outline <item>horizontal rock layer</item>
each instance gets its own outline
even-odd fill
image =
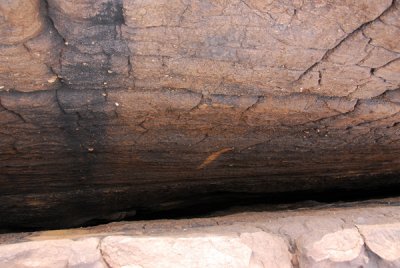
[[[0,235],[0,241],[4,242],[0,247],[0,266],[9,267],[227,267],[392,267],[400,266],[400,216],[398,208],[398,200],[380,200],[381,205],[375,204],[368,206],[352,203],[353,208],[320,208],[273,212],[236,213],[225,216],[189,220],[161,221],[123,222],[83,229],[58,230],[33,233]]]
[[[278,193],[283,192],[370,188],[399,186],[400,116],[399,1],[268,1],[248,0],[228,1],[200,0],[169,1],[93,0],[63,0],[0,1],[0,227],[45,227],[75,226],[95,220],[112,220],[132,216],[141,209],[162,210],[193,202],[206,196]]]

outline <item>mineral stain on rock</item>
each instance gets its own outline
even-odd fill
[[[202,169],[206,167],[215,161],[223,154],[233,150],[235,148],[225,148],[213,153],[206,158],[201,165],[198,166],[197,169]]]
[[[161,210],[171,204],[179,206],[207,197],[211,199],[226,194],[240,196],[325,191],[356,191],[398,187],[400,170],[400,98],[399,1],[323,1],[216,1],[192,0],[188,1],[80,0],[17,0],[0,2],[0,227],[35,228],[55,228],[81,225],[123,211]]]

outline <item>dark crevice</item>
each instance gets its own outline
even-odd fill
[[[89,227],[112,222],[125,221],[172,219],[204,218],[228,215],[236,213],[247,212],[280,211],[302,209],[320,209],[328,207],[353,207],[357,205],[400,206],[400,202],[389,202],[384,199],[398,197],[400,193],[400,177],[396,174],[374,177],[367,180],[363,179],[358,181],[357,184],[350,187],[338,187],[327,190],[311,190],[288,192],[266,193],[226,192],[211,192],[207,194],[199,195],[190,195],[183,199],[171,202],[161,203],[156,206],[143,208],[139,207],[135,207],[128,210],[116,212],[94,218],[82,224],[76,225],[64,223],[64,227]],[[36,231],[46,229],[59,229],[60,227],[47,226],[38,228],[28,228],[14,225],[1,229],[0,233]],[[380,180],[385,180],[387,183],[383,186],[376,183]]]
[[[132,217],[128,217],[122,220],[145,220],[168,219],[180,219],[200,217],[208,217],[216,215],[226,215],[235,212],[268,211],[274,211],[291,209],[310,208],[317,208],[322,206],[343,207],[353,206],[354,202],[359,203],[369,203],[386,204],[378,200],[381,199],[399,196],[400,190],[400,184],[395,184],[391,185],[389,184],[378,188],[367,186],[358,190],[342,188],[332,189],[325,191],[301,191],[282,193],[258,194],[219,192],[201,196],[192,196],[190,200],[182,200],[182,202],[178,202],[179,206],[175,207],[136,209],[136,215]],[[95,220],[86,224],[90,225],[96,225],[99,223]],[[391,203],[390,205],[400,206],[400,203]],[[390,179],[398,182],[398,177]]]
[[[55,92],[55,98],[57,105],[62,113],[66,115],[67,113],[61,103],[59,97],[59,89],[56,89]]]
[[[49,66],[49,70],[55,75],[59,78],[60,79],[58,79],[61,84],[65,84],[65,80],[64,82],[62,75],[61,77],[62,70],[62,66],[63,66],[62,62],[65,48],[66,48],[67,40],[61,34],[57,28],[55,24],[53,19],[50,14],[50,7],[48,1],[49,0],[43,0],[45,13],[45,16],[52,29],[56,34],[62,41],[62,46],[59,51],[58,56],[58,71],[55,70],[57,69],[53,66]]]
[[[17,117],[18,118],[24,123],[28,123],[27,122],[23,116],[19,113],[15,111],[10,109],[3,105],[1,98],[0,99],[0,108],[1,108]]]

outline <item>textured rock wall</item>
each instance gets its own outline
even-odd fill
[[[398,185],[400,140],[400,49],[400,1],[262,1],[254,0],[222,1],[186,0],[182,1],[84,0],[12,1],[0,0],[0,226],[18,225],[28,227],[78,225],[94,219],[114,219],[116,214],[131,215],[139,208],[161,209],[182,204],[201,196],[222,193],[274,193],[302,190],[346,189]]]

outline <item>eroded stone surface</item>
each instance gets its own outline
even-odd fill
[[[300,267],[337,267],[344,266],[342,267],[364,266],[368,263],[368,259],[365,255],[364,248],[364,241],[356,228],[351,229],[345,229],[326,234],[321,237],[320,231],[316,229],[315,232],[305,236],[301,242],[297,242],[302,258],[300,258]]]
[[[1,1],[0,92],[0,227],[49,227],[76,226],[98,220],[121,219],[143,208],[157,211],[194,203],[222,193],[266,194],[299,191],[372,188],[399,184],[400,121],[398,28],[399,24],[399,1],[333,1],[189,0],[180,1],[84,0]],[[66,206],[71,212],[68,216],[61,213]]]
[[[372,201],[370,205],[361,203],[354,203],[336,207],[317,206],[312,209],[307,208],[275,211],[234,213],[215,217],[178,220],[167,220],[122,222],[86,228],[0,235],[0,241],[7,244],[0,245],[0,267],[11,267],[169,267],[249,267],[253,268],[290,267],[398,267],[399,255],[399,228],[400,212],[396,198],[386,200]]]
[[[263,232],[257,232],[253,233],[243,233],[239,236],[232,234],[228,236],[202,235],[201,233],[193,236],[179,237],[151,237],[137,238],[125,236],[113,236],[104,238],[101,243],[101,250],[107,264],[112,267],[123,267],[127,266],[142,267],[255,267],[291,267],[291,259],[292,257],[284,240],[280,237]]]
[[[20,43],[37,35],[43,29],[43,19],[40,13],[40,0],[29,0],[25,1],[17,0],[13,1],[5,0],[0,3],[0,15],[1,19],[0,26],[0,45],[11,45]]]
[[[120,236],[114,237],[107,237],[102,240],[101,246],[101,250],[106,262],[112,267],[123,267],[132,265],[138,267],[231,267],[248,267],[252,253],[251,248],[242,243],[238,237],[233,236],[187,237],[176,238],[166,237],[136,238]]]
[[[240,236],[242,242],[250,247],[252,251],[249,267],[267,267],[276,268],[280,267],[284,268],[288,268],[292,267],[292,255],[289,251],[288,245],[282,237],[277,236],[264,232],[256,232],[254,233],[242,233]]]
[[[100,252],[98,248],[99,240],[98,238],[88,238],[75,241],[71,240],[59,240],[37,241],[6,245],[0,245],[0,267],[30,268],[37,267],[45,268],[72,267],[80,267],[101,268],[106,267],[103,262]]]
[[[29,227],[63,223],[49,220],[62,217],[69,226],[76,226],[94,219],[115,219],[114,215],[132,215],[137,208],[149,207],[156,210],[178,207],[186,202],[201,202],[202,198],[221,192],[269,193],[305,190],[325,190],[335,187],[353,188],[376,187],[398,183],[399,157],[400,104],[397,90],[386,93],[380,98],[369,100],[354,100],[324,97],[308,94],[294,94],[287,96],[244,96],[215,94],[206,95],[188,90],[95,90],[73,89],[67,87],[52,91],[43,91],[30,93],[0,92],[0,121],[2,125],[0,145],[1,187],[0,225],[13,227],[17,223]],[[62,215],[64,206],[70,207],[72,214]],[[373,177],[381,174],[386,177],[379,179]],[[112,197],[118,193],[118,199]]]
[[[38,60],[36,68],[25,65],[4,70],[4,88],[24,91],[51,88],[45,81],[53,81],[52,75],[58,76],[61,82],[73,88],[111,89],[116,88],[186,88],[197,92],[232,95],[243,94],[261,95],[300,92],[309,92],[326,96],[346,96],[356,99],[368,99],[379,95],[386,91],[398,88],[400,81],[383,78],[375,70],[398,58],[400,53],[396,47],[398,32],[398,1],[336,1],[334,5],[328,1],[284,2],[275,1],[266,3],[258,0],[206,1],[187,0],[183,1],[95,1],[91,0],[73,1],[48,0],[48,5],[41,1],[32,0],[16,13],[21,1],[6,2],[2,3],[4,21],[2,32],[14,31],[3,42],[15,49],[22,45],[28,49],[24,54],[3,63],[12,67],[19,62]],[[45,36],[46,51],[57,58],[57,62],[49,62],[37,57],[40,52],[26,46],[25,41],[34,40],[38,34]],[[5,77],[24,71],[34,83]],[[27,71],[35,69],[49,67],[48,73],[44,70],[32,74]],[[20,54],[3,48],[2,55]]]
[[[400,266],[400,224],[396,223],[395,224],[375,225],[359,225],[358,227],[362,236],[365,240],[365,243],[369,250],[380,257],[378,261],[379,267],[396,267]]]
[[[53,89],[58,86],[58,76],[55,71],[59,65],[59,59],[62,40],[48,19],[46,19],[45,2],[38,0],[19,0],[15,1],[0,1],[0,90],[16,90],[25,92],[30,91]]]

